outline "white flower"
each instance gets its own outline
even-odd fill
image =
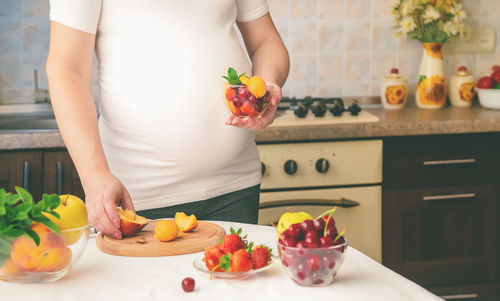
[[[454,36],[458,34],[460,30],[459,24],[454,22],[448,21],[446,23],[442,23],[440,24],[441,30],[443,30],[449,37]]]
[[[392,7],[394,9],[396,9],[400,4],[400,0],[392,0],[391,8]]]
[[[405,2],[404,0],[400,7],[400,11],[403,16],[407,16],[414,12],[416,8],[414,1],[410,0],[406,0]]]
[[[440,12],[437,9],[430,5],[428,5],[423,15],[422,16],[425,24],[427,24],[439,19],[441,16]]]
[[[467,14],[465,10],[463,9],[463,5],[460,3],[455,3],[453,7],[451,8],[450,13],[454,15],[454,18],[456,22],[460,22],[464,19],[467,18]]]
[[[413,18],[409,17],[406,17],[401,20],[400,25],[402,34],[405,35],[408,33],[412,32],[417,26]]]

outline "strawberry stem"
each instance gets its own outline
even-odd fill
[[[331,217],[336,210],[337,210],[337,206],[335,206],[335,207],[324,212],[314,219],[315,220],[316,220],[324,216],[325,215],[329,214]]]
[[[345,234],[346,230],[345,226],[343,230],[343,231],[337,235],[335,239],[334,238],[334,243],[341,237]]]

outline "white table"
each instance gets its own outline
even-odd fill
[[[333,284],[325,287],[302,287],[294,283],[282,268],[279,258],[275,260],[271,269],[251,278],[239,280],[209,279],[209,275],[195,269],[192,264],[195,258],[202,256],[202,252],[198,253],[178,256],[149,258],[111,256],[100,252],[96,247],[95,238],[91,238],[84,254],[71,272],[64,278],[56,282],[40,284],[19,284],[0,281],[0,300],[48,300],[52,301],[91,300],[229,300],[310,300],[327,296],[329,300],[416,300],[420,301],[441,299],[349,246],[345,260]],[[236,228],[242,227],[249,240],[275,247],[275,231],[272,227],[222,222],[217,222],[228,231],[230,226]],[[196,282],[195,291],[186,294],[181,287],[181,280],[186,277],[193,277]]]

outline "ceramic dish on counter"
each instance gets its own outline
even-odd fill
[[[493,109],[500,109],[500,89],[483,89],[477,88],[478,98],[481,105],[486,108]]]

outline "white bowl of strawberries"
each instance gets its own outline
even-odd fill
[[[338,272],[343,262],[347,246],[347,242],[344,237],[345,229],[340,233],[337,232],[334,219],[331,216],[336,208],[326,212],[313,220],[307,219],[299,223],[292,224],[289,228],[281,233],[278,242],[278,249],[282,264],[285,270],[288,274],[297,284],[305,286],[325,286],[331,283]]]

